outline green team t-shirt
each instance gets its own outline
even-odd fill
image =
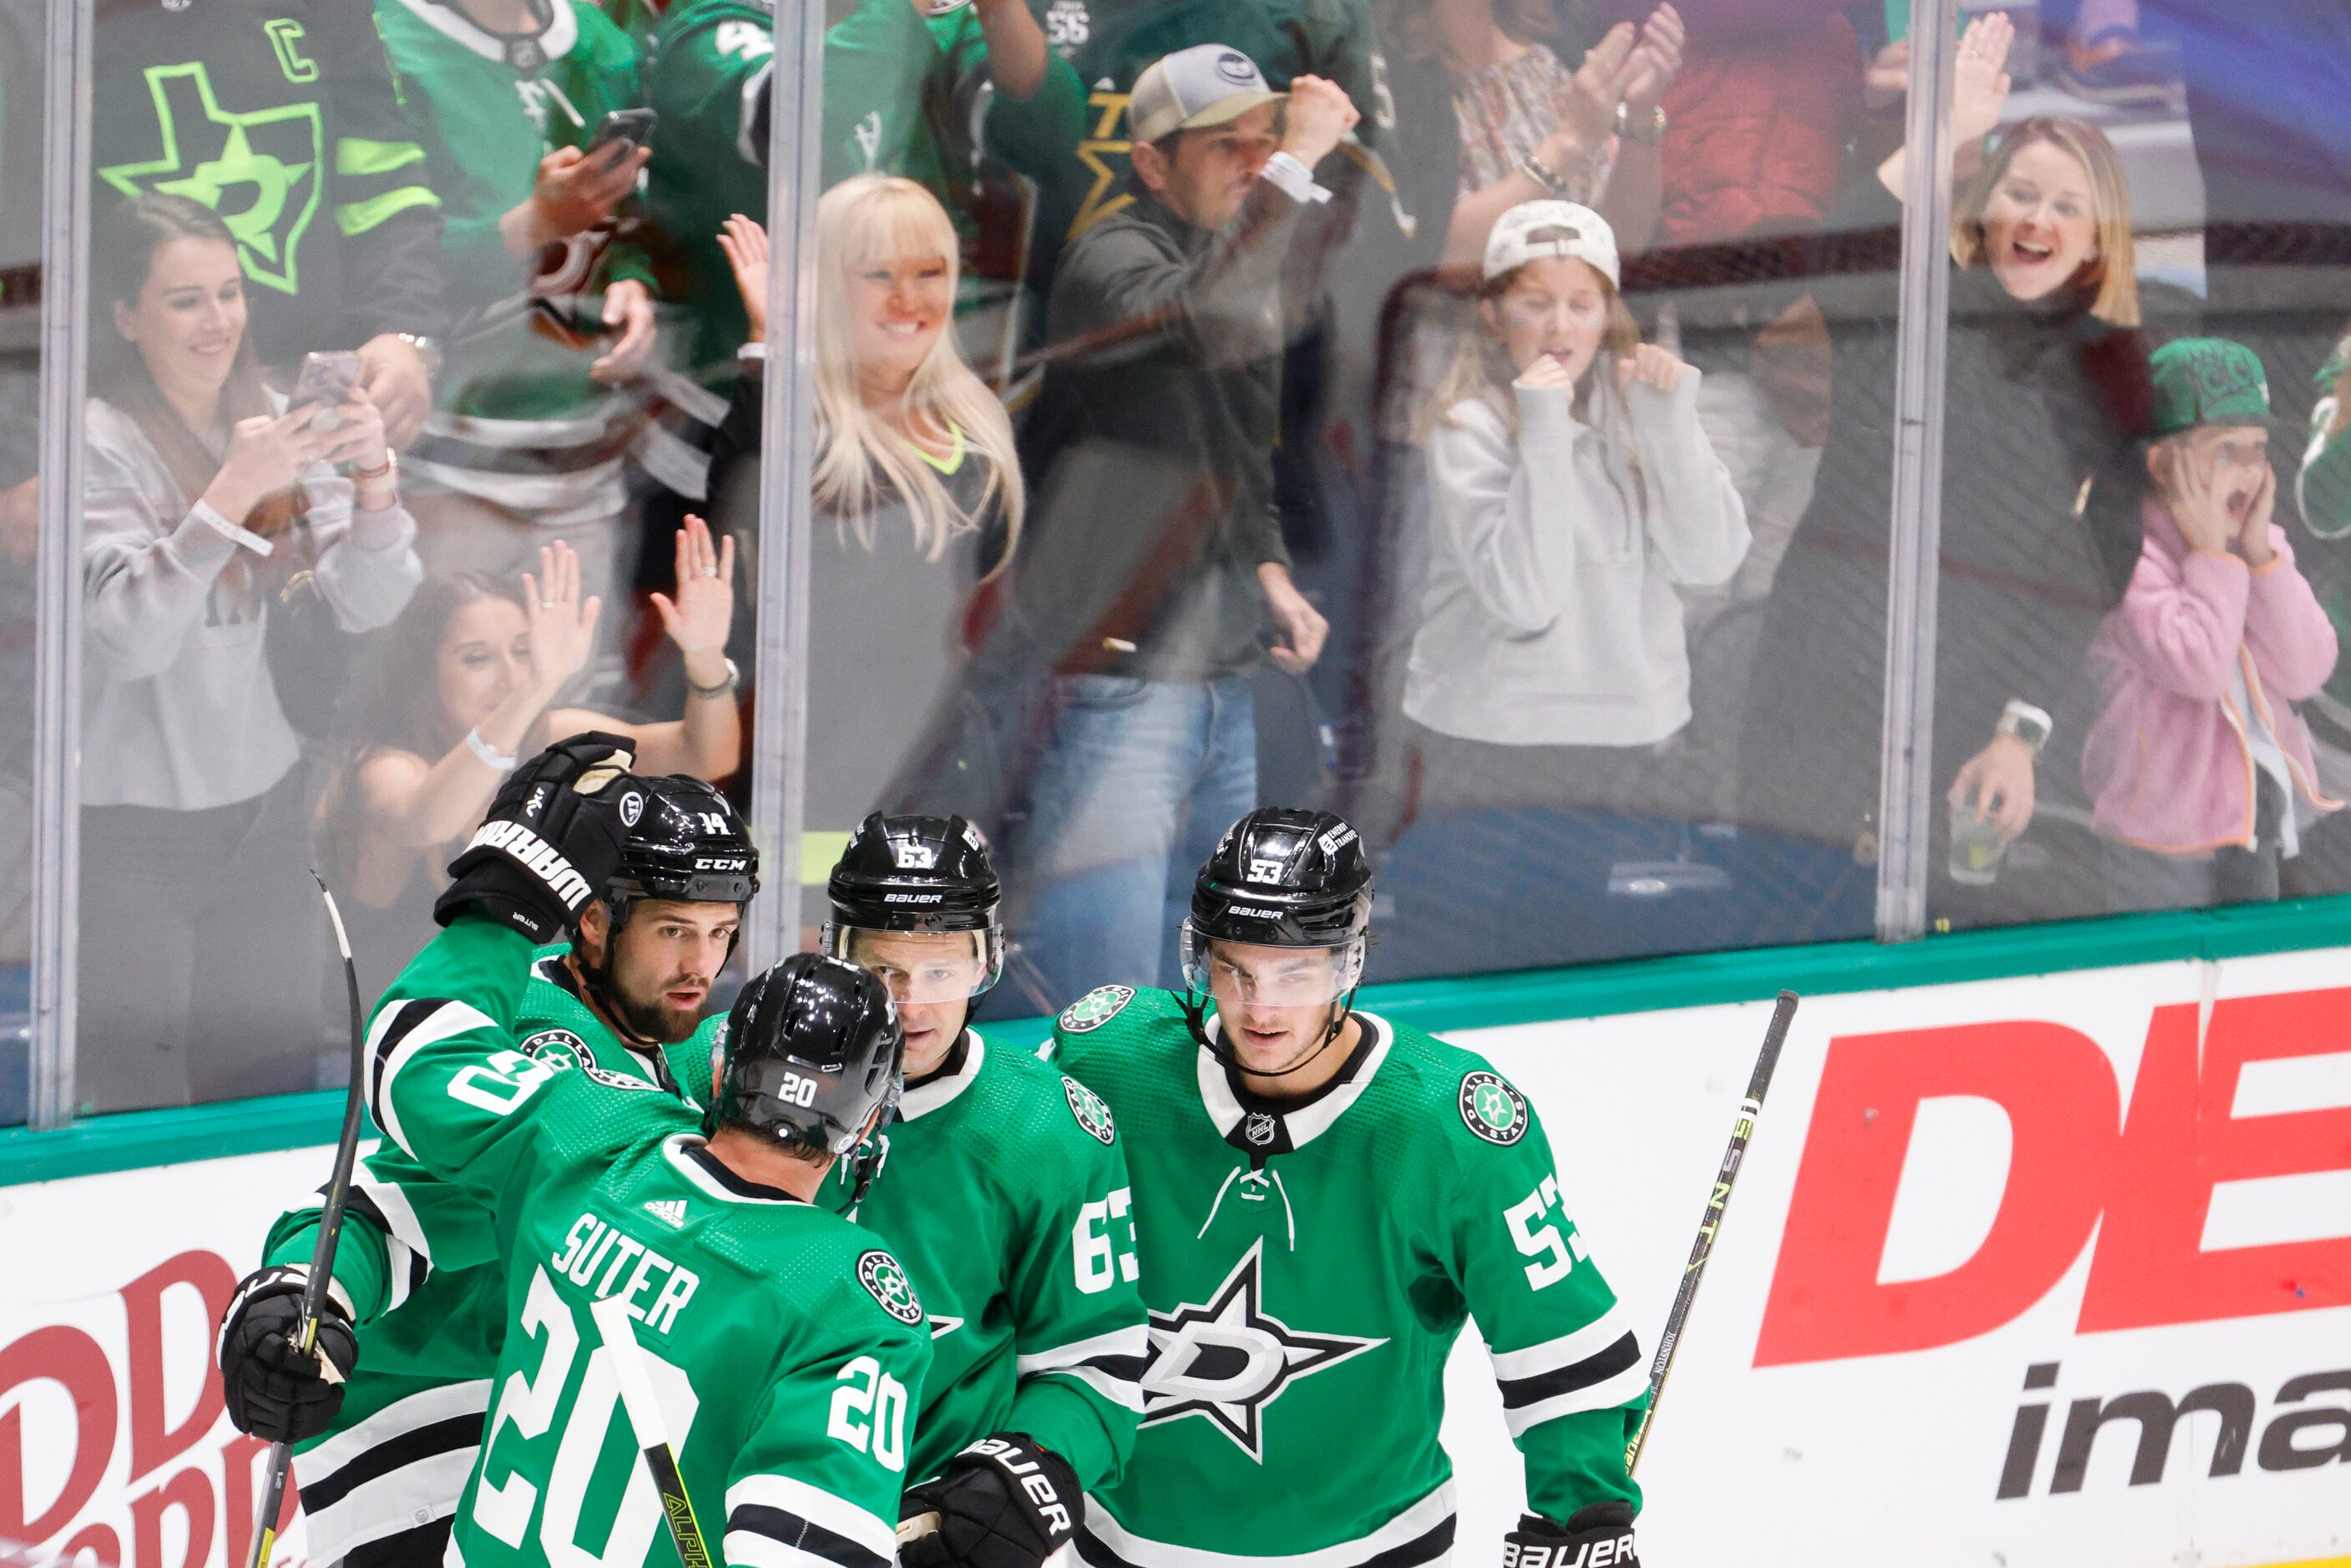
[[[1477,1055],[1364,1013],[1364,1041],[1333,1085],[1302,1104],[1244,1100],[1222,1066],[1193,1040],[1175,996],[1113,986],[1082,997],[1056,1020],[1053,1060],[1110,1104],[1134,1179],[1138,1250],[1153,1344],[1134,1455],[1123,1481],[1092,1497],[1079,1550],[1092,1563],[1212,1568],[1311,1553],[1326,1568],[1409,1568],[1449,1549],[1455,1521],[1450,1465],[1438,1441],[1445,1364],[1458,1334],[1473,1316],[1490,1348],[1510,1433],[1525,1458],[1531,1507],[1557,1521],[1594,1501],[1638,1499],[1623,1450],[1646,1396],[1646,1363],[1566,1211],[1545,1136],[1527,1100]]]

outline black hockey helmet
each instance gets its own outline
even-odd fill
[[[736,806],[713,784],[686,775],[671,775],[640,779],[642,804],[632,818],[628,802],[621,807],[624,836],[619,863],[602,891],[615,929],[626,923],[631,906],[642,899],[746,904],[758,892],[758,852]]]
[[[643,778],[617,806],[623,835],[619,862],[600,891],[611,925],[601,960],[590,965],[583,950],[578,959],[590,996],[613,1030],[630,1043],[648,1050],[659,1045],[627,1021],[629,1011],[611,992],[613,948],[639,902],[648,900],[733,904],[739,911],[758,891],[758,852],[737,809],[715,786],[695,778],[676,775]]]
[[[1287,1005],[1331,1008],[1326,1043],[1343,1030],[1364,970],[1372,909],[1372,871],[1358,833],[1340,817],[1328,812],[1290,808],[1265,808],[1244,816],[1228,829],[1196,877],[1191,907],[1179,936],[1182,965],[1189,995],[1186,1009],[1196,1037],[1220,1059],[1231,1061],[1228,1051],[1206,1029],[1204,999],[1211,989],[1210,949],[1215,942],[1330,951],[1332,967]]]
[[[828,882],[832,917],[821,934],[821,950],[848,962],[853,931],[977,935],[977,972],[965,996],[978,995],[997,983],[1002,969],[1001,892],[984,833],[961,816],[870,814],[852,835]],[[916,995],[907,999],[921,1001],[953,999]]]
[[[705,1127],[740,1126],[804,1155],[843,1155],[856,1148],[881,1111],[896,1103],[904,1042],[894,1007],[883,983],[862,969],[819,954],[794,954],[751,979],[737,996],[726,1021],[717,1088]]]

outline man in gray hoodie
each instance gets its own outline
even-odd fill
[[[1133,171],[1120,199],[1071,246],[1050,294],[1047,332],[1055,355],[1045,408],[1059,411],[1058,440],[1039,476],[1011,611],[999,632],[1029,668],[1051,671],[1052,733],[1032,779],[1022,881],[1034,891],[1017,920],[1031,1003],[1054,1009],[1102,981],[1148,986],[1170,981],[1165,908],[1227,824],[1256,805],[1256,742],[1249,685],[1270,622],[1276,664],[1301,672],[1317,657],[1328,626],[1292,584],[1273,501],[1272,466],[1284,320],[1279,281],[1302,214],[1330,197],[1312,173],[1360,117],[1342,89],[1308,75],[1276,94],[1246,54],[1207,43],[1164,57],[1138,78],[1129,107]]]

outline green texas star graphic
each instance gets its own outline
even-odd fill
[[[216,211],[235,238],[246,274],[256,282],[292,295],[300,291],[295,255],[320,202],[324,132],[316,102],[281,105],[246,114],[221,107],[203,62],[151,67],[145,73],[156,117],[161,152],[154,160],[115,164],[99,171],[99,178],[128,197],[151,190],[192,198]]]

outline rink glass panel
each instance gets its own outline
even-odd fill
[[[1184,482],[1238,486],[1240,464],[1172,441],[1149,464],[1092,450],[1051,373],[1085,355],[1052,326],[1053,281],[1076,240],[1116,206],[1128,161],[1124,96],[1144,62],[1190,39],[1157,37],[1142,7],[1061,0],[1036,8],[1041,34],[1081,86],[1073,131],[1008,116],[968,68],[931,97],[904,53],[777,75],[776,141],[820,125],[819,188],[868,164],[899,168],[950,198],[960,270],[950,332],[1019,429],[1035,561],[984,580],[997,542],[983,529],[924,559],[903,517],[876,517],[872,545],[810,513],[806,461],[763,487],[756,472],[708,501],[744,545],[734,643],[744,674],[805,715],[768,728],[778,801],[759,824],[799,855],[767,877],[781,946],[813,939],[822,871],[868,807],[966,810],[993,835],[1011,887],[1012,959],[992,1010],[1035,1015],[1096,982],[1168,979],[1192,848],[1223,823],[1186,821],[1164,800],[1245,739],[1252,775],[1208,799],[1334,809],[1370,840],[1381,873],[1373,979],[1533,968],[1663,954],[1916,934],[1883,920],[1887,564],[1896,517],[1877,448],[1838,434],[1891,418],[1896,352],[1923,329],[1900,318],[1896,220],[1847,198],[1901,135],[1901,109],[1855,86],[1887,25],[1881,7],[1808,7],[1786,47],[1732,50],[1695,16],[1660,156],[1674,199],[1646,245],[1622,235],[1624,297],[1643,332],[1703,372],[1698,420],[1740,493],[1750,542],[1725,580],[1672,586],[1689,716],[1634,745],[1526,720],[1521,745],[1447,733],[1405,713],[1438,546],[1425,408],[1463,339],[1481,330],[1474,301],[1434,277],[1461,168],[1449,80],[1408,35],[1234,39],[1277,79],[1311,69],[1350,86],[1380,169],[1343,153],[1322,163],[1331,243],[1287,268],[1271,486],[1296,583],[1329,623],[1322,654],[1302,676],[1259,660],[1190,707],[1156,705],[1094,621],[1028,615],[1019,582],[1110,561],[1095,595],[1149,599],[1188,568]],[[49,908],[109,958],[60,977],[82,1005],[70,1113],[337,1085],[347,1042],[310,863],[354,904],[351,831],[332,791],[362,738],[341,711],[381,643],[287,609],[290,573],[240,555],[268,607],[261,682],[297,735],[293,760],[224,817],[154,804],[100,742],[102,660],[84,616],[80,871]],[[2008,114],[2080,113],[2123,150],[2145,291],[2262,353],[2281,423],[2279,517],[2322,599],[2331,568],[2285,482],[2346,308],[2329,145],[2236,135],[2245,116],[2342,74],[2340,24],[2321,6],[2290,6],[2252,44],[2276,69],[2186,82],[2130,107],[2089,105],[2020,56]],[[1928,759],[1924,808],[1896,810],[1928,845],[1925,929],[2106,913],[2111,898],[2074,745],[2095,718],[2096,693],[2062,671],[2033,820],[1989,886],[1952,883],[1946,791],[1998,714],[1953,639],[2028,642],[2049,622],[2050,592],[1945,549],[1939,647],[1911,649],[1938,700],[1903,743]],[[658,579],[706,429],[737,382],[727,278],[709,267],[705,218],[676,215],[647,199],[670,382],[619,398],[612,439],[629,453],[597,658],[555,702],[631,718],[674,718],[685,697],[636,591]],[[92,207],[156,179],[121,142],[161,131],[156,94],[108,89],[131,26],[228,26],[213,14],[110,5],[97,22]],[[1692,139],[1709,113],[1764,80],[1821,131],[1770,183],[1781,205],[1740,200],[1763,185],[1707,162]],[[545,320],[507,338],[445,333],[442,399],[507,397],[569,352]],[[410,448],[402,495],[427,527],[425,566],[507,571],[514,551]],[[2029,462],[1970,440],[1946,454],[1946,478],[1998,523],[2066,512],[2074,497],[2020,491]],[[0,975],[0,1113],[21,1117],[30,956],[45,946],[30,915]],[[430,926],[412,877],[360,946],[371,997]],[[758,643],[751,609],[764,544],[786,570],[807,563],[766,614],[806,602],[806,624]],[[40,243],[29,200],[8,203],[8,296]],[[2322,822],[2285,891],[2339,892]],[[782,295],[820,299],[812,236],[777,264]],[[29,311],[0,299],[10,365],[36,370]],[[66,757],[31,740],[5,749],[30,780],[68,777]],[[19,183],[29,123],[13,76],[2,152]],[[805,387],[807,350],[763,371],[770,400]],[[29,678],[37,619],[26,604],[4,655]],[[1088,942],[1139,911],[1147,939],[1113,954]],[[316,233],[338,228],[333,197],[288,190]],[[30,885],[21,853],[0,859],[0,904]],[[2245,211],[2207,212],[2215,157]],[[114,329],[103,308],[80,331],[94,371]],[[12,64],[39,59],[37,8],[26,6]],[[475,306],[478,268],[458,272],[451,306]],[[2064,617],[2102,614],[2095,596],[2058,595]],[[1592,32],[1545,39],[1572,68]],[[838,0],[824,23],[852,28],[869,9]],[[1614,180],[1636,180],[1644,152],[1620,147]],[[1479,665],[1473,691],[1528,675]],[[2323,702],[2305,704],[2329,777]],[[731,210],[765,210],[747,174]],[[297,347],[356,347],[350,327]],[[1946,398],[1968,396],[1954,347]],[[85,587],[58,572],[46,603]]]
[[[30,1113],[34,1012],[33,817],[37,771],[45,760],[36,742],[34,707],[39,619],[37,484],[41,340],[43,37],[41,9],[20,4],[0,12],[0,1126],[24,1124]]]
[[[311,867],[334,889],[371,1002],[434,932],[434,895],[500,779],[466,741],[517,755],[603,721],[654,726],[738,699],[695,699],[649,594],[674,593],[674,539],[688,509],[740,530],[737,602],[754,598],[756,503],[709,505],[709,451],[736,379],[731,342],[714,374],[693,357],[698,319],[683,292],[660,306],[657,342],[632,379],[611,385],[590,369],[615,343],[604,310],[615,280],[689,277],[641,191],[611,207],[614,227],[536,246],[499,221],[531,198],[544,150],[590,147],[611,114],[645,101],[637,22],[562,3],[544,34],[485,48],[458,5],[434,26],[405,7],[310,4],[273,18],[241,7],[100,6],[94,40],[93,304],[86,340],[94,401],[84,439],[85,650],[78,914],[85,953],[114,956],[80,967],[75,1110],[94,1113],[340,1087],[350,1054],[341,973]],[[162,379],[115,320],[133,249],[110,224],[123,203],[188,198],[226,222],[229,241],[199,237],[200,267],[233,254],[243,280],[245,336],[273,396],[296,386],[308,354],[364,350],[420,358],[397,334],[427,336],[440,359],[421,436],[400,444],[400,500],[417,531],[404,547],[391,524],[345,525],[343,478],[379,456],[304,475],[298,508],[266,499],[238,521],[272,548],[219,549],[219,530],[193,525],[137,414]],[[724,650],[739,665],[747,754],[754,617],[743,611]],[[657,769],[748,774],[676,754]],[[135,586],[152,598],[126,615],[120,594]],[[540,549],[570,552],[549,580]]]
[[[2347,455],[2330,419],[2351,298],[2343,286],[2351,262],[2351,147],[2328,103],[2351,70],[2351,28],[2336,7],[2287,4],[2248,16],[2209,4],[2142,3],[2138,64],[2085,82],[2052,45],[2021,35],[2009,63],[2015,85],[2001,116],[2002,131],[2042,116],[2085,122],[2115,151],[2127,196],[2138,305],[2137,330],[2074,317],[2063,350],[2037,354],[2022,372],[1995,362],[2021,340],[1996,294],[1955,271],[1950,305],[1936,711],[1919,743],[1928,751],[1928,931],[2340,893],[2351,885],[2351,821],[2325,809],[2351,782],[2345,663],[2308,690],[2341,617],[2351,511],[2337,467]],[[2225,671],[2232,646],[2210,663],[2196,657],[2194,634],[2161,648],[2160,616],[2187,630],[2208,604],[2223,643],[2236,643],[2232,591],[2145,575],[2141,551],[2177,563],[2179,545],[2147,542],[2138,504],[2149,486],[2137,377],[2155,345],[2196,336],[2231,340],[2256,352],[2266,378],[2275,526],[2305,587],[2267,598],[2256,579],[2242,627],[2254,684],[2199,691],[2193,706],[2172,706],[2191,664]],[[1991,739],[2005,702],[2019,696],[2046,709],[2056,723],[2035,767],[2031,825],[2003,852],[1948,803],[1961,770]],[[2285,756],[2265,792],[2291,804],[2299,853],[2282,858],[2276,813],[2249,806],[2239,726],[2258,728],[2266,707]],[[2178,852],[2251,837],[2273,872],[2229,852]],[[2071,11],[2043,6],[2043,24],[2062,27]]]

